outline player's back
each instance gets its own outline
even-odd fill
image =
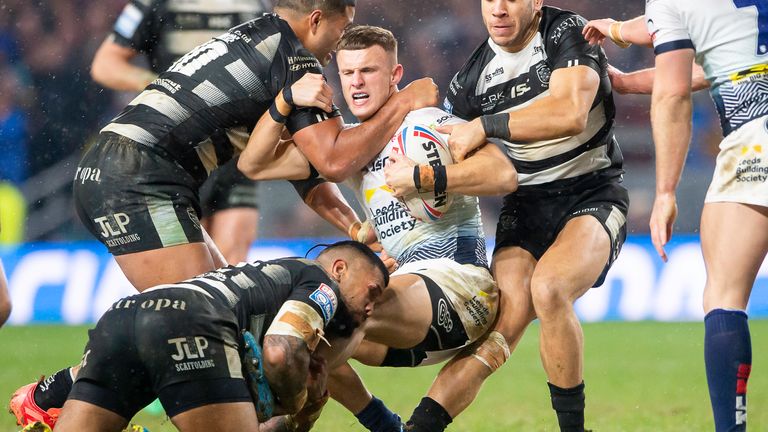
[[[656,55],[680,48],[694,48],[697,62],[702,66],[711,85],[710,91],[720,113],[723,129],[726,135],[746,122],[768,113],[768,2],[755,0],[653,0],[646,5],[646,16],[648,28],[654,42]]]
[[[322,317],[327,331],[335,335],[347,336],[355,326],[342,301],[338,285],[328,275],[317,262],[296,258],[285,258],[267,261],[244,262],[203,274],[195,278],[162,287],[178,287],[204,291],[223,302],[236,316],[239,327],[251,331],[257,338],[261,339],[284,303],[290,300],[301,302],[312,308]]]
[[[376,229],[377,235],[385,250],[401,264],[425,259],[450,258],[462,264],[468,263],[487,267],[487,259],[478,198],[456,194],[450,207],[439,220],[428,222],[419,221],[411,216],[407,209],[392,193],[386,185],[383,170],[390,153],[397,144],[394,136],[383,150],[366,166],[358,177],[351,182],[360,203]],[[395,135],[408,126],[418,125],[432,127],[461,123],[463,121],[437,108],[425,108],[409,113]]]
[[[210,139],[215,132],[224,129],[250,129],[267,109],[281,88],[294,81],[307,72],[322,73],[321,65],[313,55],[303,47],[287,23],[273,13],[240,25],[194,49],[179,59],[140,94],[109,124],[101,131],[119,134],[150,147],[180,163],[185,169],[199,179],[203,179],[217,166],[227,161],[240,150],[233,147],[229,140]],[[300,114],[290,116],[287,126],[293,132]],[[243,140],[232,140],[242,144]]]

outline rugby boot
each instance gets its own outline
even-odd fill
[[[43,378],[36,382],[28,384],[16,390],[13,394],[9,404],[9,411],[16,417],[16,421],[19,426],[25,427],[39,423],[43,423],[44,426],[48,426],[49,430],[54,427],[61,410],[60,408],[50,408],[48,411],[44,410],[37,405],[34,398],[34,392]],[[30,431],[45,431],[45,429],[40,429],[40,425],[37,429],[30,429]]]

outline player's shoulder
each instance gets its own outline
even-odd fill
[[[447,112],[442,109],[435,107],[427,107],[412,111],[407,115],[404,121],[404,125],[414,124],[427,125],[434,128],[439,126],[455,124],[465,122],[452,114]]]
[[[569,31],[577,30],[578,34],[581,35],[581,29],[586,25],[587,21],[584,17],[572,11],[551,6],[543,6],[539,29],[545,39],[557,44],[563,36],[570,33]]]

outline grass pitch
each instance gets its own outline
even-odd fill
[[[587,426],[596,432],[645,431],[697,432],[713,430],[703,363],[703,323],[656,323],[650,322],[584,324],[585,344],[585,379],[587,386]],[[488,380],[475,403],[452,423],[448,431],[558,431],[555,416],[551,409],[545,376],[538,356],[538,327],[533,324],[505,366]],[[78,361],[87,337],[86,327],[28,326],[0,328],[0,394],[5,404],[14,389],[42,374],[48,374]],[[359,370],[373,393],[407,419],[438,371],[435,367],[411,369],[379,369],[360,366]],[[751,322],[754,363],[753,376],[749,382],[749,429],[755,431],[768,430],[768,373],[763,365],[768,361],[768,320]],[[334,402],[330,402],[314,430],[322,432],[364,431],[354,417]],[[135,421],[153,432],[175,431],[168,419],[141,412]],[[10,414],[0,417],[0,432],[18,431]]]

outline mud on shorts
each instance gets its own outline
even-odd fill
[[[389,348],[381,366],[402,367],[410,367],[430,365],[440,363],[451,358],[466,346],[474,342],[487,332],[495,320],[498,308],[498,288],[488,269],[470,264],[460,264],[448,258],[440,258],[410,262],[400,267],[392,276],[404,274],[414,274],[419,276],[425,281],[432,305],[432,323],[425,339],[414,347],[406,349]]]
[[[199,194],[203,217],[209,217],[217,211],[235,208],[247,208],[258,209],[257,193],[258,189],[258,182],[250,179],[237,169],[237,158],[234,158],[227,163],[212,171],[208,178],[199,189]]]
[[[200,209],[197,193],[197,181],[179,165],[156,152],[152,149],[122,136],[111,133],[102,133],[95,144],[87,150],[77,168],[73,188],[76,211],[87,229],[108,248],[109,252],[116,255],[163,248],[187,243],[204,242],[198,217]]]
[[[80,369],[68,398],[94,404],[129,419],[157,397],[170,417],[200,406],[219,403],[253,402],[243,376],[239,348],[240,337],[235,316],[224,304],[205,293],[183,288],[165,288],[161,286],[118,301],[106,312],[89,334]]]
[[[746,123],[725,137],[720,145],[720,151],[717,158],[714,175],[706,196],[705,202],[734,202],[768,207],[768,156],[764,151],[768,146],[768,116],[764,116]]]
[[[626,238],[626,219],[629,202],[628,192],[617,178],[598,185],[566,194],[527,194],[515,193],[505,196],[497,227],[494,254],[503,247],[520,247],[533,255],[538,261],[554,241],[567,222],[576,217],[590,215],[599,221],[610,237],[611,249],[608,261],[594,285],[601,286],[609,269],[617,257]],[[581,252],[576,249],[575,254]]]

